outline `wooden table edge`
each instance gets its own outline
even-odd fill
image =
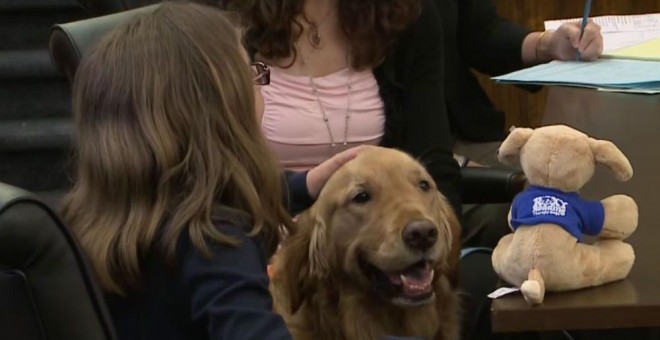
[[[541,309],[536,311],[526,310],[506,311],[491,309],[492,331],[498,333],[541,331],[580,330],[593,330],[610,329],[656,327],[660,324],[660,306],[637,306],[625,306],[602,308],[597,307],[587,308]],[[517,323],[510,320],[525,320],[525,323]],[[599,314],[599,319],[595,319],[592,314]]]

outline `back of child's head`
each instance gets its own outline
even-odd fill
[[[104,288],[117,293],[139,280],[139,260],[147,252],[163,249],[170,260],[175,255],[177,238],[183,232],[188,232],[193,243],[202,251],[208,251],[207,242],[233,243],[214,227],[210,217],[221,205],[241,210],[250,216],[254,224],[250,232],[264,237],[268,251],[273,251],[278,240],[276,229],[281,225],[290,226],[289,221],[281,203],[281,178],[277,165],[261,135],[255,112],[252,77],[236,28],[225,14],[214,8],[194,4],[164,3],[155,12],[138,15],[114,30],[83,58],[75,79],[73,94],[73,109],[75,124],[76,165],[75,186],[65,200],[63,212],[65,218],[79,238]]]

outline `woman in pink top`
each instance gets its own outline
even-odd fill
[[[352,146],[367,144],[376,144],[405,151],[423,162],[441,191],[460,217],[460,171],[451,151],[451,141],[443,94],[443,37],[440,19],[432,0],[327,0],[323,1],[287,0],[257,0],[249,2],[245,17],[248,25],[245,34],[246,45],[254,60],[265,63],[270,69],[270,84],[258,89],[261,96],[261,130],[283,166],[294,173],[304,175],[309,168],[307,182],[315,172],[318,164]],[[296,196],[304,195],[298,184],[290,190]]]
[[[460,215],[460,171],[451,151],[451,140],[443,95],[443,37],[440,19],[432,0],[372,0],[352,1],[256,0],[247,5],[246,45],[255,60],[263,62],[270,68],[270,85],[259,88],[262,103],[261,128],[271,148],[286,169],[303,173],[353,145],[376,144],[400,149],[423,161],[441,191]]]
[[[378,86],[371,71],[356,71],[345,68],[333,73],[312,79],[319,95],[311,88],[309,77],[293,74],[288,70],[271,65],[271,81],[269,86],[262,87],[260,91],[265,105],[261,119],[261,128],[268,142],[284,167],[291,170],[307,170],[321,163],[339,151],[361,144],[379,144],[382,137],[385,118],[384,114],[383,103],[378,93]],[[321,111],[327,115],[328,121],[319,118]],[[351,85],[350,92],[346,83],[350,77]]]

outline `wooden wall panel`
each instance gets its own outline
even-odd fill
[[[479,76],[480,81],[497,107],[505,111],[507,115],[507,127],[512,125],[519,126],[539,126],[547,94],[547,88],[537,93],[530,93],[510,85],[497,85],[485,76]],[[584,0],[496,0],[498,5],[498,10],[501,16],[536,30],[543,30],[543,24],[545,20],[576,17],[581,17],[584,9]],[[660,0],[593,0],[591,16],[636,14],[660,12]]]

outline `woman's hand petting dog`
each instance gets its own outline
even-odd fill
[[[365,145],[355,147],[351,148],[339,153],[315,167],[310,170],[307,175],[307,186],[308,192],[311,198],[316,199],[321,190],[327,181],[333,173],[347,162],[355,158],[358,153],[366,147]]]

